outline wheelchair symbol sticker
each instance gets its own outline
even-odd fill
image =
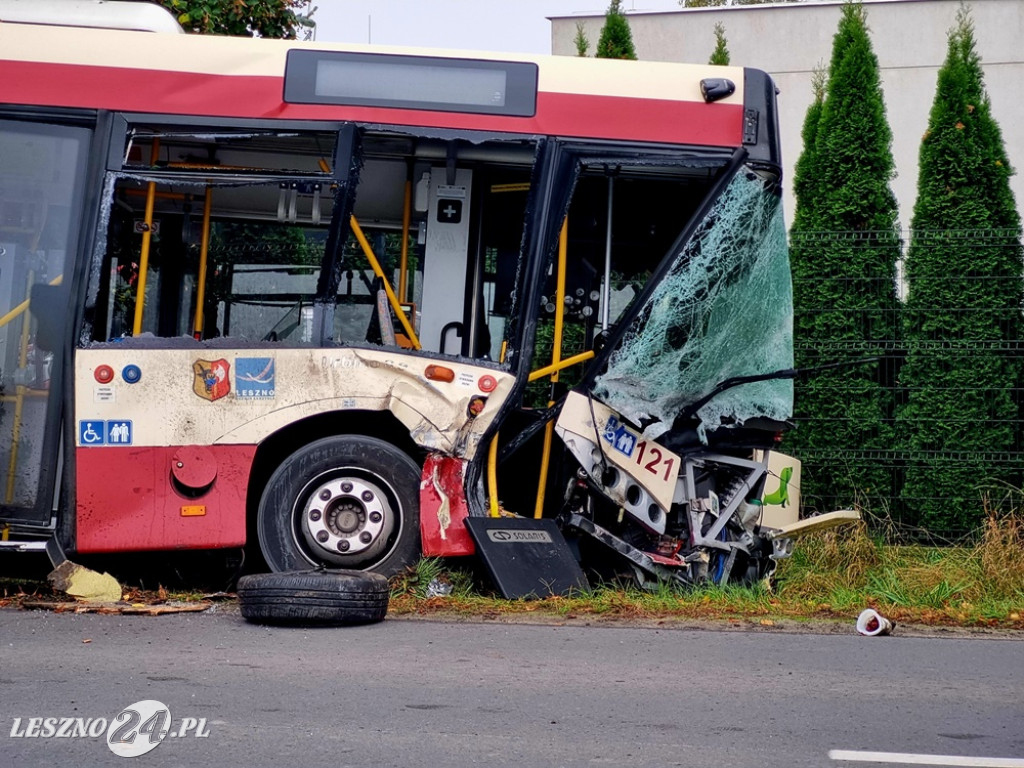
[[[98,420],[93,421],[80,421],[79,426],[79,443],[83,446],[89,446],[104,445],[106,441],[106,426],[104,421]]]

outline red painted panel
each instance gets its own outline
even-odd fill
[[[423,555],[433,557],[461,556],[474,554],[475,546],[469,533],[463,522],[469,515],[465,494],[464,481],[468,461],[438,454],[429,454],[424,464],[420,487],[420,525]]]
[[[707,104],[696,101],[662,100],[545,92],[538,93],[537,114],[531,118],[378,108],[288,104],[282,101],[282,78],[262,76],[222,76],[210,74],[1,61],[5,75],[0,80],[0,102],[192,115],[309,120],[342,120],[429,127],[719,146],[739,146],[742,140],[743,106],[736,104]]]
[[[98,447],[77,449],[77,550],[82,553],[238,547],[244,545],[246,537],[246,492],[255,445],[204,446],[200,452],[193,447]],[[207,456],[216,464],[215,477],[208,491],[197,498],[188,498],[173,487],[172,478],[183,448],[192,448],[188,455],[194,457]],[[182,515],[183,507],[190,507],[191,514]],[[204,473],[208,477],[214,471],[208,467]],[[205,507],[205,514],[197,514],[199,507]]]

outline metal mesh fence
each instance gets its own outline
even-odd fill
[[[966,535],[982,523],[986,510],[1006,502],[1021,485],[1024,456],[1021,373],[1024,369],[1022,249],[1019,230],[971,229],[916,232],[810,232],[791,235],[795,299],[794,330],[796,366],[809,371],[796,382],[795,430],[783,442],[783,450],[802,460],[802,496],[805,514],[857,505],[921,536],[951,539]],[[849,363],[839,369],[815,371],[815,367],[840,362]]]

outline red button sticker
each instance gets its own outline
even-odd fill
[[[488,375],[483,375],[478,382],[478,386],[480,390],[486,393],[492,392],[496,388],[498,383],[495,377]]]

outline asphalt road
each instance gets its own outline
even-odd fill
[[[1024,644],[1021,640],[855,636],[706,631],[585,626],[539,626],[390,620],[367,627],[309,630],[248,625],[231,608],[208,614],[132,617],[0,610],[0,766],[170,766],[265,767],[508,766],[838,766],[866,765],[829,759],[830,750],[858,750],[1024,759]],[[30,728],[29,718],[112,718],[139,700],[156,700],[167,705],[175,733],[183,718],[206,719],[207,737],[168,737],[152,751],[129,761],[111,753],[104,738],[11,737]]]

